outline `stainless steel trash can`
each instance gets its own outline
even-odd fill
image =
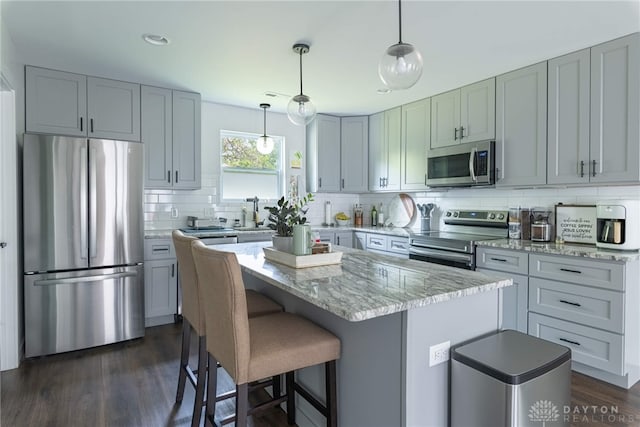
[[[553,427],[570,425],[564,419],[564,408],[570,406],[571,384],[571,351],[566,347],[512,330],[505,330],[463,345],[451,350],[451,385],[450,389],[451,427]]]

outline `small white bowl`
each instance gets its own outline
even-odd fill
[[[351,219],[345,220],[337,219],[336,217],[336,221],[338,225],[339,226],[347,226],[351,225]]]

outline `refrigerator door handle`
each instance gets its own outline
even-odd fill
[[[89,222],[88,226],[89,240],[89,258],[92,259],[97,256],[97,229],[96,231],[97,223],[97,192],[96,187],[97,181],[96,170],[97,166],[96,161],[97,150],[93,147],[89,145],[89,199]]]
[[[88,233],[87,229],[88,213],[88,205],[89,189],[87,183],[87,150],[86,145],[80,148],[80,173],[81,177],[80,182],[80,192],[79,196],[80,210],[80,252],[80,259],[88,259]]]
[[[128,277],[133,277],[137,276],[137,272],[123,272],[119,273],[109,274],[90,276],[78,277],[67,278],[61,279],[48,279],[36,280],[33,285],[40,286],[45,286],[65,284],[92,282],[102,281],[112,279],[118,279]]]

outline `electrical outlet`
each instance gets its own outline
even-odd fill
[[[446,341],[429,347],[429,367],[431,367],[448,361],[449,357],[450,341]]]
[[[178,209],[176,207],[172,207],[171,210],[171,218],[178,218]]]

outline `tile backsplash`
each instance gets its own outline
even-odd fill
[[[442,213],[448,209],[455,208],[503,209],[510,207],[539,207],[553,209],[554,205],[561,202],[567,204],[594,204],[599,201],[625,199],[640,200],[640,185],[629,186],[523,189],[501,189],[489,188],[459,189],[445,191],[409,192],[416,203],[435,203],[437,207],[435,214],[436,224],[440,224]],[[145,229],[172,229],[186,226],[187,216],[214,218],[225,217],[231,225],[234,219],[241,219],[243,206],[250,214],[253,204],[249,202],[223,203],[219,202],[217,193],[218,177],[213,174],[203,174],[201,190],[145,190],[144,209]],[[332,216],[341,211],[352,217],[354,205],[358,203],[362,205],[364,212],[364,224],[369,226],[371,208],[382,203],[385,210],[395,193],[346,194],[342,193],[315,193],[306,215],[310,224],[319,225],[324,222],[325,202],[330,201]],[[260,200],[259,205],[260,219],[266,218],[267,213],[263,208],[276,202],[273,200]],[[417,220],[410,227],[420,228]]]

